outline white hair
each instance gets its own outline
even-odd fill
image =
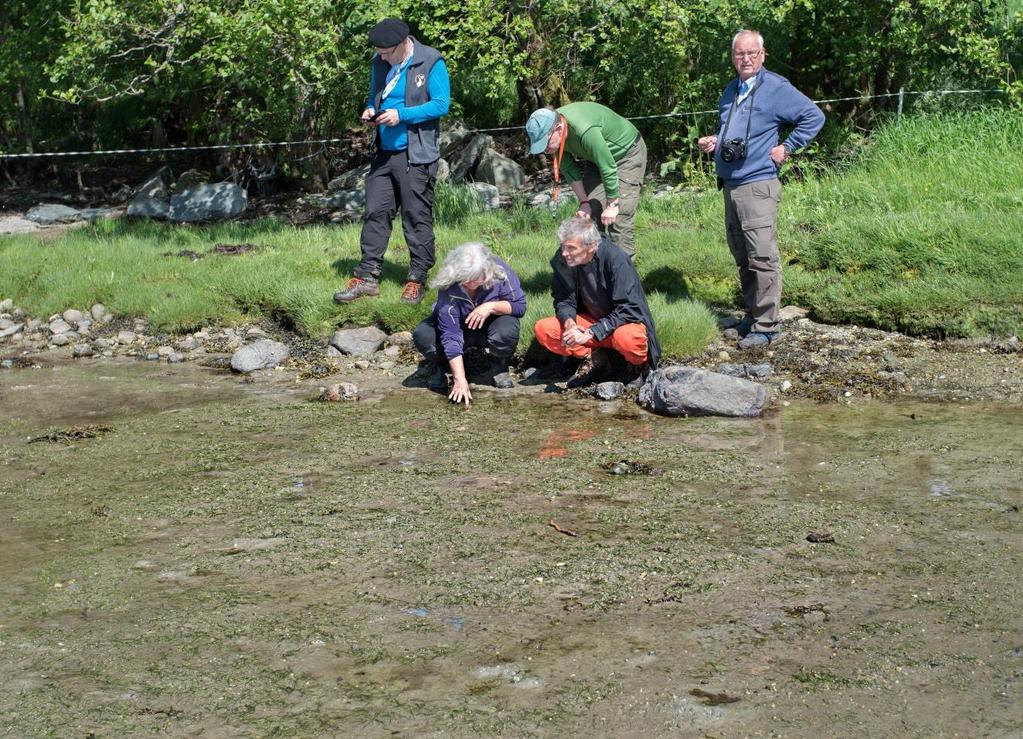
[[[731,49],[734,50],[737,42],[740,36],[747,35],[755,37],[759,49],[764,49],[764,40],[761,34],[756,31],[745,29],[741,29],[733,37],[731,45]]]
[[[507,273],[496,261],[494,256],[484,244],[477,242],[468,242],[458,246],[446,256],[436,276],[431,282],[431,287],[440,290],[481,277],[484,279],[483,286],[489,289],[495,282],[507,279]]]
[[[589,246],[599,243],[600,239],[600,234],[594,221],[588,216],[572,216],[562,221],[559,225],[557,232],[559,243],[565,243],[568,239],[580,238],[584,245]]]

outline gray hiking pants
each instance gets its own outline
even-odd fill
[[[778,178],[724,188],[725,221],[728,245],[738,267],[741,290],[746,311],[753,320],[751,332],[773,333],[780,331],[779,311],[782,286],[782,278],[777,236],[777,215],[782,189]]]
[[[616,221],[606,229],[607,236],[633,259],[635,252],[634,227],[634,218],[639,204],[641,188],[644,180],[647,163],[647,151],[644,139],[640,135],[633,145],[620,160],[616,161],[619,180],[619,213]],[[606,231],[600,222],[603,204],[606,199],[606,195],[599,169],[593,163],[586,161],[582,163],[582,184],[590,201],[592,217],[602,231]]]

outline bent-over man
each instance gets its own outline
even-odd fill
[[[714,153],[719,186],[724,194],[726,231],[729,248],[737,264],[746,315],[740,325],[740,350],[766,347],[779,337],[781,328],[779,314],[782,280],[776,221],[782,191],[777,170],[791,154],[809,144],[823,126],[824,116],[817,106],[783,77],[763,68],[765,50],[762,36],[754,31],[740,30],[732,40],[732,61],[738,75],[725,89],[719,101],[720,116],[718,134],[699,138],[698,143],[704,153]],[[787,125],[795,127],[783,142],[779,143],[780,128]]]
[[[614,372],[614,359],[619,356],[626,364],[624,381],[634,388],[639,386],[648,370],[656,368],[660,351],[652,317],[636,270],[624,252],[600,234],[594,222],[587,216],[576,215],[563,221],[558,227],[559,250],[550,262],[553,268],[552,292],[555,316],[538,320],[533,329],[539,343],[554,354],[575,357],[585,360],[568,383],[569,388],[582,387],[611,377]]]
[[[605,106],[592,102],[576,102],[554,110],[547,108],[537,109],[526,122],[531,154],[549,153],[555,161],[555,179],[562,172],[580,201],[578,215],[591,217],[632,260],[635,254],[634,221],[647,164],[646,146],[639,132],[632,123]]]

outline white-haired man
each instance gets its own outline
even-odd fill
[[[734,37],[732,43],[732,62],[739,76],[728,84],[719,101],[719,126],[717,134],[701,137],[697,142],[704,153],[714,153],[719,186],[724,192],[726,233],[729,248],[737,264],[746,315],[740,326],[739,349],[765,348],[779,337],[781,325],[779,315],[782,281],[776,222],[781,195],[778,169],[791,154],[809,144],[823,126],[824,116],[814,103],[781,76],[764,69],[765,48],[762,36],[755,31],[741,30]],[[783,142],[779,143],[779,133],[782,126],[794,127]]]

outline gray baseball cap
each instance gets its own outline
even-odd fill
[[[525,128],[530,144],[529,153],[535,155],[543,153],[547,146],[552,130],[557,118],[556,112],[548,108],[542,108],[533,112],[525,124]]]

